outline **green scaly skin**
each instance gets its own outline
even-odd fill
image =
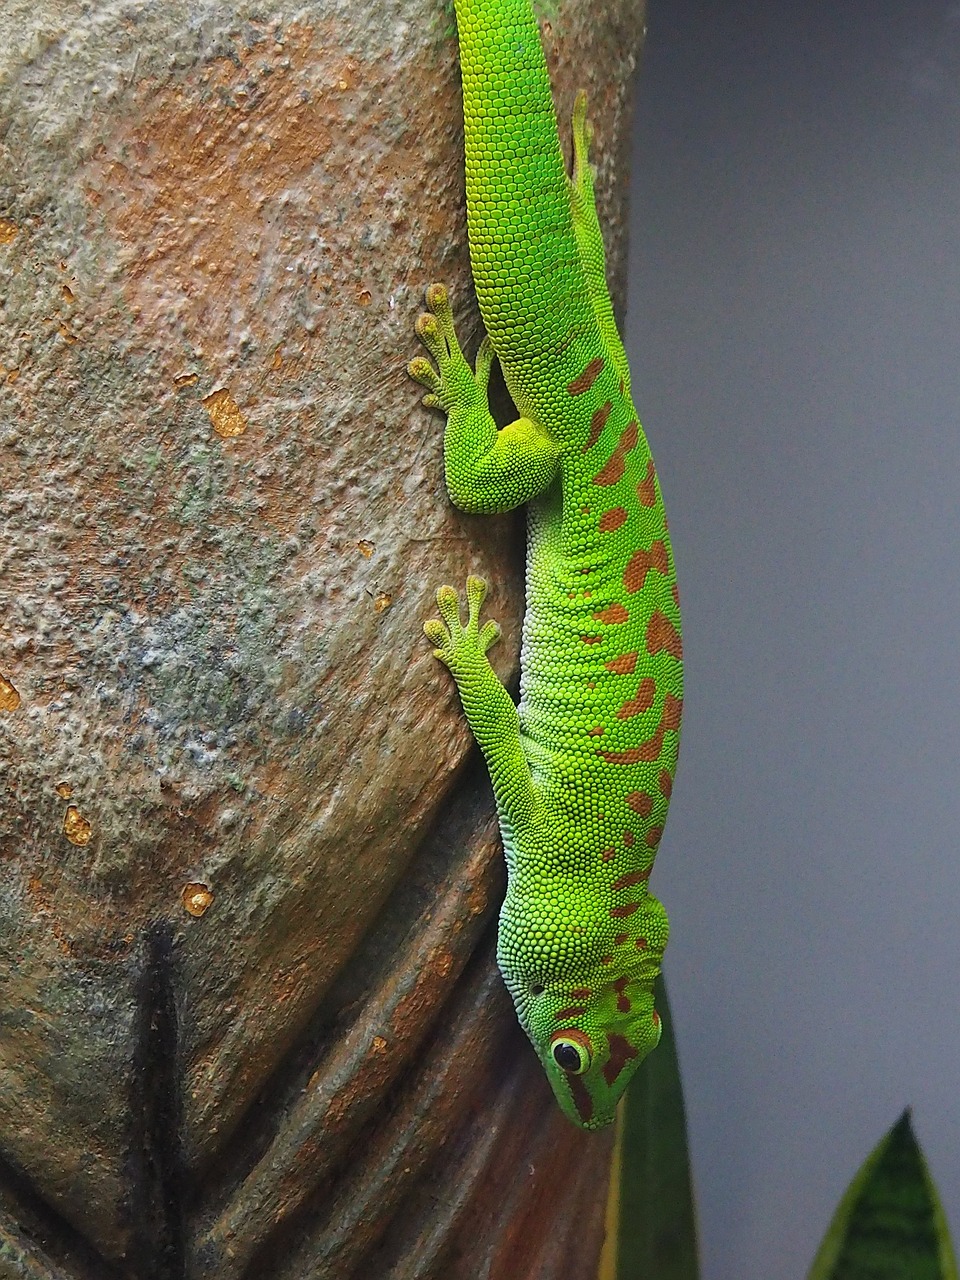
[[[500,919],[498,961],[518,1014],[566,1115],[590,1130],[609,1124],[630,1077],[661,1036],[652,991],[669,933],[665,910],[646,885],[663,828],[676,765],[682,700],[682,669],[675,574],[659,484],[630,396],[629,375],[606,284],[603,247],[587,159],[590,136],[582,93],[574,110],[574,173],[566,175],[538,28],[528,0],[456,0],[464,106],[469,241],[476,292],[487,333],[472,370],[459,348],[446,289],[432,284],[416,331],[434,361],[415,359],[409,373],[430,391],[423,402],[446,412],[445,477],[452,502],[469,513],[501,512],[528,502],[527,608],[523,630],[521,700],[516,708],[485,656],[500,628],[478,620],[487,585],[479,577],[467,579],[468,622],[463,625],[457,591],[446,585],[436,593],[441,615],[423,628],[455,678],[467,719],[486,758],[498,808],[509,877]],[[487,381],[495,353],[521,417],[499,431],[487,407]]]

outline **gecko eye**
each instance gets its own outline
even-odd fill
[[[556,1033],[551,1039],[551,1053],[556,1064],[565,1072],[572,1075],[582,1075],[589,1069],[592,1059],[592,1044],[585,1034],[574,1029]]]

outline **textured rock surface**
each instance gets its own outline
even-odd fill
[[[504,676],[515,668],[522,606],[522,525],[455,513],[442,490],[442,426],[403,374],[424,284],[447,280],[468,333],[477,334],[466,255],[457,64],[451,12],[418,0],[262,8],[213,4],[7,2],[0,10],[0,1208],[0,1277],[476,1276],[587,1275],[599,1242],[608,1140],[573,1131],[556,1111],[494,974],[490,941],[502,878],[487,781],[475,765],[452,685],[419,634],[437,584],[481,571],[496,583],[489,607],[505,628],[495,661]],[[640,0],[613,0],[603,13],[579,0],[542,16],[564,116],[580,83],[591,92],[599,183],[615,268],[621,263],[626,84],[643,31]]]

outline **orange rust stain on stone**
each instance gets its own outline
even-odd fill
[[[21,696],[11,681],[0,673],[0,711],[14,711],[21,705]]]
[[[247,424],[242,412],[228,390],[221,388],[204,398],[202,402],[210,418],[215,432],[223,438],[235,438],[245,433]]]
[[[202,917],[206,912],[212,903],[214,896],[208,885],[197,882],[192,882],[185,885],[181,894],[182,904],[187,913],[196,918]]]
[[[88,844],[92,836],[92,824],[83,816],[75,805],[69,805],[65,813],[63,823],[63,833],[72,844],[82,847]]]
[[[124,279],[144,346],[169,335],[170,310],[176,306],[179,326],[202,334],[209,349],[232,342],[237,308],[256,300],[249,312],[267,337],[290,292],[282,271],[264,271],[261,257],[273,206],[289,190],[302,191],[331,148],[349,110],[340,97],[359,80],[359,63],[343,55],[332,27],[285,24],[282,41],[276,43],[266,23],[249,24],[266,38],[248,41],[237,36],[229,55],[202,64],[181,77],[162,82],[146,76],[137,86],[135,108],[127,114],[127,131],[95,157],[84,174],[89,199],[120,240],[135,249],[125,267]]]

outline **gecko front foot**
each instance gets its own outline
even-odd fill
[[[433,618],[425,622],[423,628],[425,635],[435,644],[434,655],[456,674],[465,672],[479,663],[487,666],[486,653],[501,636],[501,628],[494,620],[487,621],[481,629],[479,622],[480,611],[488,589],[485,579],[472,575],[467,578],[466,589],[468,609],[468,620],[465,627],[461,621],[459,593],[451,586],[445,584],[438,589],[436,597],[442,620]]]

